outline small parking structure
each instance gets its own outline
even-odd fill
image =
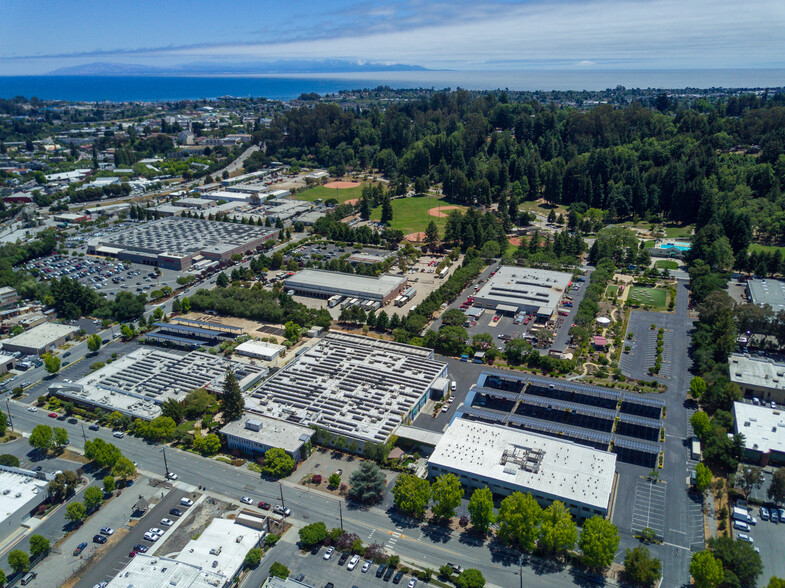
[[[664,538],[664,527],[667,483],[643,478],[639,478],[636,483],[633,507],[631,530],[634,535],[639,533],[645,528],[651,528],[659,538]]]

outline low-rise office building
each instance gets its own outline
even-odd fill
[[[389,303],[404,290],[408,283],[407,277],[384,274],[377,277],[314,269],[304,269],[284,280],[284,287],[286,291],[293,290],[295,294],[327,299],[336,295],[367,300],[379,301],[383,305]]]
[[[274,448],[281,448],[298,462],[307,457],[302,447],[309,442],[315,431],[308,427],[277,419],[270,418],[257,414],[246,413],[241,419],[230,422],[221,429],[221,433],[225,438],[229,449],[236,449],[248,455],[257,456],[263,455],[267,450]]]
[[[433,359],[433,350],[388,341],[329,331],[322,339],[268,379],[245,401],[248,412],[309,427],[313,425],[360,446],[366,442],[385,443],[398,425],[410,423],[421,411],[439,378],[447,376],[447,364]]]
[[[19,335],[11,338],[3,342],[3,350],[10,352],[19,352],[30,355],[42,355],[62,345],[79,331],[78,327],[64,324],[44,322]]]
[[[14,467],[0,465],[0,541],[4,540],[20,527],[24,522],[31,518],[35,509],[48,498],[48,484],[51,477],[41,473]]]
[[[233,352],[246,356],[264,360],[265,361],[272,361],[279,356],[286,350],[286,346],[253,340],[244,342],[236,347]]]
[[[19,299],[19,297],[15,289],[11,287],[2,287],[0,290],[0,309],[4,309],[9,308],[16,305]]]
[[[614,485],[616,455],[546,436],[507,427],[456,418],[447,429],[428,460],[428,474],[433,477],[448,473],[455,474],[466,488],[488,487],[495,495],[505,496],[517,491],[530,493],[544,507],[557,500],[562,501],[574,516],[582,519],[597,515],[606,517],[610,511]]]
[[[745,396],[757,398],[766,403],[773,401],[785,405],[785,364],[766,357],[757,357],[746,354],[733,353],[729,359],[729,369],[731,381],[738,384]]]
[[[562,298],[572,279],[571,273],[513,266],[502,266],[474,296],[474,306],[490,309],[497,313],[512,314],[523,312],[536,315],[541,318],[550,319],[560,307]]]
[[[761,406],[739,402],[734,402],[734,427],[735,433],[744,435],[744,457],[746,461],[762,466],[773,465],[785,466],[785,412],[768,406]]]

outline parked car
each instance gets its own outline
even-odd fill
[[[148,541],[153,542],[157,541],[159,538],[159,536],[155,534],[148,532],[146,532],[143,537],[144,539]]]
[[[176,480],[178,479],[178,475],[172,472],[168,472],[166,475],[166,478],[170,480]]]
[[[182,506],[190,507],[194,504],[192,500],[186,497],[182,497],[184,498],[181,498],[180,503]]]
[[[285,516],[289,516],[291,515],[291,511],[288,507],[284,507],[280,505],[276,505],[273,507],[273,511],[277,514]]]
[[[266,510],[269,510],[271,507],[270,503],[264,502],[265,501],[260,501],[257,506],[258,506],[258,508]]]
[[[765,520],[769,520],[769,512],[767,508],[762,506],[761,508],[760,506],[760,518],[765,521]]]
[[[354,555],[349,561],[347,565],[347,569],[351,571],[356,568],[357,565],[360,559],[360,555]]]
[[[155,528],[149,528],[149,532],[161,536],[165,533],[164,532],[162,529],[153,527]]]
[[[171,526],[173,525],[173,521],[172,520],[167,518],[163,518],[159,523],[165,526]]]
[[[145,553],[148,551],[148,547],[142,544],[137,544],[132,548],[136,551],[141,553]]]
[[[100,429],[99,425],[95,424],[92,424],[88,427],[90,430],[97,431]]]
[[[748,535],[743,533],[738,533],[737,535],[737,539],[743,541],[745,541],[749,543],[753,543],[754,542],[752,538]]]
[[[407,588],[415,588],[417,584],[417,579],[415,578],[411,578],[408,583]]]
[[[381,564],[377,570],[376,573],[376,577],[379,578],[383,576],[387,568],[387,564]]]
[[[169,514],[173,515],[174,516],[182,516],[183,513],[184,512],[179,509],[174,508],[170,509]]]
[[[322,558],[325,560],[329,560],[332,556],[335,550],[334,546],[330,546],[326,551]]]
[[[51,418],[56,418],[58,417],[57,413],[51,412],[46,415]]]
[[[389,581],[395,571],[395,569],[389,566],[385,573],[383,579],[385,582]]]
[[[116,431],[112,434],[116,438],[124,438],[124,432],[120,431]]]
[[[22,579],[21,582],[22,585],[26,585],[33,581],[37,576],[37,573],[33,571],[29,571]]]
[[[76,548],[73,553],[74,557],[80,554],[87,546],[87,542],[81,542]]]
[[[37,407],[33,406],[29,406],[27,410],[30,412],[37,412]]]
[[[241,498],[241,502],[245,503],[243,504],[253,505],[254,503],[254,501],[249,497],[245,496]]]
[[[104,535],[96,534],[98,535],[94,535],[93,540],[94,543],[103,544],[107,543],[107,539]]]
[[[747,523],[742,521],[734,520],[733,525],[734,528],[741,531],[748,532],[750,531],[750,527]]]
[[[341,566],[345,564],[348,559],[350,555],[349,552],[343,552],[340,557],[338,563]]]
[[[370,568],[372,564],[372,562],[370,561],[365,561],[361,569],[362,574],[363,573],[367,573],[367,572]]]
[[[114,531],[111,527],[104,527],[100,529],[100,533],[106,535],[111,535],[115,532]]]
[[[399,584],[404,575],[403,571],[398,570],[400,571],[397,571],[393,579],[393,583],[395,584]]]

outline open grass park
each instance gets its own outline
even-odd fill
[[[678,269],[679,265],[678,262],[671,260],[659,260],[655,262],[655,267],[659,269],[663,269],[674,270]]]
[[[331,198],[337,199],[340,205],[348,200],[359,199],[362,195],[362,185],[349,188],[330,188],[323,186],[317,186],[297,194],[291,198],[302,201],[312,202],[318,199],[325,201]]]
[[[658,310],[665,310],[667,302],[667,293],[666,289],[634,286],[630,290],[627,300],[634,303],[651,307]]]

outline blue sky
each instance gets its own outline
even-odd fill
[[[57,68],[95,62],[107,62],[165,66],[194,62],[236,62],[335,59],[410,64],[439,69],[474,70],[580,68],[631,68],[652,69],[785,67],[785,0],[577,0],[497,0],[493,1],[355,0],[155,1],[3,0],[0,30],[0,75],[42,74]]]

